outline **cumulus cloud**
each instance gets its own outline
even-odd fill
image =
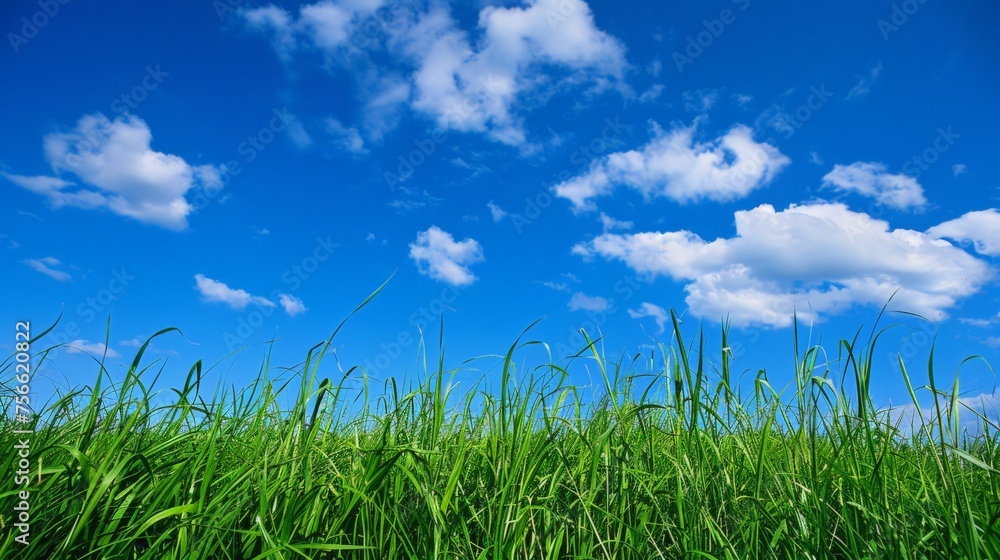
[[[155,151],[151,148],[152,134],[147,124],[136,116],[130,115],[110,120],[101,113],[83,116],[72,131],[49,134],[43,139],[45,157],[59,177],[38,176],[31,177],[2,173],[6,178],[18,186],[46,197],[53,207],[75,206],[87,209],[105,208],[116,214],[172,230],[183,230],[188,226],[186,218],[192,209],[184,195],[195,187],[221,187],[220,169],[210,165],[192,166],[178,156]],[[62,177],[73,175],[83,184],[78,186]]]
[[[627,310],[630,317],[637,319],[648,317],[653,319],[657,325],[659,334],[665,332],[665,326],[668,316],[666,310],[661,307],[651,303],[643,302],[638,309],[631,309]]]
[[[599,296],[589,296],[581,292],[575,292],[572,296],[568,304],[570,311],[577,311],[579,310],[593,312],[602,312],[607,310],[610,306],[608,300]]]
[[[927,203],[922,187],[915,179],[904,174],[889,174],[884,164],[876,163],[857,162],[850,165],[835,165],[832,171],[823,177],[823,184],[845,192],[854,192],[873,199],[890,207],[898,209],[923,208]]]
[[[195,274],[196,288],[201,295],[201,301],[208,303],[221,303],[237,310],[245,309],[248,305],[253,304],[264,307],[272,307],[276,305],[266,298],[252,295],[244,290],[231,288],[224,283],[208,278],[201,274]]]
[[[882,306],[894,295],[892,307],[918,313],[934,319],[941,318],[961,299],[975,293],[995,275],[986,263],[949,243],[924,233],[905,229],[890,229],[888,223],[854,211],[839,203],[813,203],[777,211],[769,204],[735,214],[736,236],[708,241],[689,231],[604,234],[574,247],[573,252],[588,258],[595,256],[623,261],[629,267],[647,277],[666,276],[685,285],[686,303],[694,315],[718,321],[727,315],[735,326],[758,324],[782,328],[791,324],[793,305],[800,318],[811,322],[856,306]]]
[[[484,259],[482,248],[476,240],[470,238],[457,242],[450,233],[444,231],[436,226],[431,226],[428,230],[418,233],[416,242],[409,245],[409,256],[416,264],[421,273],[435,279],[457,286],[471,285],[477,278],[470,270],[469,266]]]
[[[547,65],[575,73],[577,78],[618,78],[625,67],[624,48],[619,41],[596,27],[589,5],[579,0],[538,0],[524,7],[486,7],[479,14],[480,39],[473,43],[442,6],[434,7],[420,17],[405,41],[407,54],[415,60],[413,107],[434,119],[440,127],[468,132],[482,132],[495,141],[521,146],[526,140],[521,121],[513,107],[518,98],[542,81],[539,66]]]
[[[62,264],[59,260],[52,257],[45,257],[40,259],[29,259],[24,261],[29,267],[58,281],[63,282],[72,281],[71,275],[64,271],[58,270],[55,268]]]
[[[942,223],[927,230],[927,234],[936,238],[946,238],[961,242],[972,242],[977,253],[989,256],[995,256],[1000,255],[1000,213],[995,209],[969,212],[958,218]]]
[[[65,347],[68,353],[77,354],[85,353],[97,356],[105,356],[109,358],[118,358],[122,355],[113,349],[100,342],[91,343],[85,340],[77,339],[67,343]]]
[[[308,311],[303,302],[300,298],[287,294],[283,293],[279,295],[279,303],[287,314],[292,317]]]
[[[641,193],[646,200],[661,196],[683,203],[705,200],[726,201],[738,199],[769,183],[791,161],[772,145],[753,141],[751,129],[743,125],[735,125],[724,135],[708,143],[695,142],[695,126],[675,128],[667,133],[654,123],[652,140],[640,149],[614,153],[592,161],[588,171],[555,186],[554,192],[572,203],[574,212],[594,209],[593,198],[610,194],[616,186],[627,186]]]
[[[442,129],[483,133],[493,140],[524,148],[529,146],[515,104],[540,87],[550,87],[555,83],[592,83],[602,88],[619,80],[626,66],[624,47],[618,40],[597,28],[589,6],[581,0],[537,0],[510,7],[487,6],[480,11],[475,30],[463,30],[444,3],[393,11],[386,17],[379,17],[382,0],[327,0],[302,6],[297,14],[272,6],[241,10],[246,27],[268,36],[280,58],[289,62],[295,52],[304,48],[315,49],[328,54],[351,52],[368,62],[358,73],[363,89],[383,93],[388,103],[366,104],[366,112],[373,122],[374,136],[386,131],[379,121],[395,121],[396,106],[408,102],[415,111],[430,117]],[[376,51],[387,53],[398,63],[406,65],[407,76],[395,77],[399,69],[381,69],[380,58],[369,55]],[[363,27],[375,20],[379,33],[372,33]],[[360,34],[364,41],[352,40]]]

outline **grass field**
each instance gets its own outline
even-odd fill
[[[721,348],[703,348],[701,336],[684,338],[675,324],[673,343],[649,355],[609,357],[594,343],[577,355],[606,385],[596,400],[566,382],[566,361],[526,370],[515,366],[524,346],[539,344],[521,337],[476,388],[453,389],[444,367],[432,367],[414,390],[390,379],[360,399],[339,381],[320,380],[316,373],[330,342],[316,347],[293,373],[280,375],[265,362],[253,387],[204,395],[201,362],[193,366],[184,386],[160,390],[142,347],[127,372],[95,376],[95,383],[50,402],[37,420],[31,442],[30,545],[18,544],[11,516],[18,501],[14,457],[0,462],[0,501],[4,522],[0,558],[71,559],[455,558],[460,559],[542,558],[709,558],[1000,559],[1000,481],[997,427],[984,417],[976,437],[960,434],[957,387],[936,387],[933,364],[905,364],[900,382],[935,402],[933,415],[918,427],[874,409],[866,388],[871,375],[899,375],[872,371],[874,337],[840,341],[836,348],[794,348],[796,382],[782,393],[761,371],[746,395],[737,390],[724,331]],[[19,440],[9,417],[0,427],[0,446],[11,451]],[[10,359],[3,367],[4,380],[14,377]]]

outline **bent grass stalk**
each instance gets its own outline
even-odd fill
[[[163,366],[144,362],[149,342],[176,329],[161,330],[140,348],[120,383],[106,385],[111,375],[100,360],[95,384],[62,394],[40,412],[32,445],[44,466],[33,487],[31,545],[18,545],[8,521],[0,539],[0,557],[99,559],[458,558],[462,559],[839,558],[1000,559],[1000,479],[996,423],[973,409],[982,426],[976,436],[961,433],[958,382],[946,394],[937,387],[932,350],[926,373],[934,406],[928,415],[922,410],[906,364],[898,362],[918,417],[914,426],[875,408],[868,394],[878,330],[861,346],[857,337],[837,344],[843,379],[836,384],[822,346],[810,346],[801,355],[796,324],[792,395],[775,389],[763,369],[755,375],[752,394],[745,399],[732,378],[727,325],[723,326],[718,366],[709,357],[702,334],[686,343],[673,313],[673,344],[646,356],[608,356],[595,339],[568,361],[518,370],[517,354],[542,342],[519,338],[499,360],[498,386],[486,379],[460,394],[450,380],[457,371],[445,369],[443,326],[439,339],[440,361],[414,386],[389,378],[380,393],[371,392],[363,371],[352,368],[337,382],[317,377],[333,337],[309,350],[303,364],[283,374],[265,361],[254,384],[242,390],[220,388],[208,399],[202,398],[203,363],[194,363],[180,389],[153,391]],[[597,369],[604,391],[590,400],[567,381],[569,367],[579,361]],[[13,461],[0,462],[0,500],[5,517],[14,504]],[[0,444],[12,448],[14,424],[0,423]],[[349,398],[348,378],[364,380],[359,402]],[[707,369],[715,368],[720,381],[712,388]]]

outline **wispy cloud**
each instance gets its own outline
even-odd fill
[[[72,276],[68,273],[54,268],[62,264],[59,260],[52,257],[45,257],[40,259],[28,259],[23,262],[33,269],[60,282],[67,282],[72,280]]]
[[[618,220],[609,216],[602,211],[599,216],[604,232],[615,230],[629,230],[634,227],[634,223],[631,221]]]
[[[606,311],[610,305],[607,299],[599,296],[589,296],[582,292],[575,292],[572,296],[568,304],[570,311],[577,311],[579,310],[593,312],[599,312]]]
[[[330,117],[325,121],[327,132],[332,136],[337,147],[347,152],[354,154],[367,154],[368,150],[360,133],[356,127],[346,127],[337,119]]]
[[[540,283],[546,287],[553,290],[558,291],[568,292],[570,291],[566,283],[562,282],[558,283],[550,281],[544,281]]]
[[[509,214],[501,208],[492,201],[490,201],[486,204],[490,211],[493,222],[496,223],[500,221]]]
[[[91,343],[85,340],[77,339],[67,343],[65,347],[67,352],[73,354],[88,354],[96,356],[105,356],[109,358],[120,358],[121,354],[111,348],[100,342]]]
[[[849,91],[845,98],[847,100],[854,100],[866,97],[870,92],[873,85],[878,79],[883,67],[880,61],[870,66],[864,74],[858,76],[858,81],[854,87]]]

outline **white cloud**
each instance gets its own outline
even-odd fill
[[[492,201],[490,201],[486,204],[490,211],[492,219],[494,223],[498,222],[508,215],[508,213],[502,209]]]
[[[824,164],[822,159],[817,152],[813,151],[811,151],[809,155],[810,157],[810,162],[816,165],[820,165]]]
[[[575,71],[577,79],[619,78],[626,67],[623,47],[619,41],[596,27],[589,6],[580,0],[537,0],[523,7],[486,7],[480,12],[478,22],[483,34],[474,46],[443,7],[437,6],[421,16],[408,35],[406,52],[416,61],[417,69],[413,77],[414,89],[413,108],[434,118],[439,127],[469,132],[482,132],[492,139],[507,144],[521,146],[527,141],[520,120],[513,107],[519,97],[542,81],[539,66],[547,65]]]
[[[588,171],[557,185],[553,189],[556,194],[571,201],[575,212],[595,209],[592,198],[610,194],[616,186],[623,185],[637,190],[648,200],[654,197],[666,197],[682,203],[704,200],[729,201],[744,197],[754,190],[767,184],[791,161],[772,145],[753,141],[751,130],[743,125],[736,125],[724,135],[708,143],[697,143],[694,139],[695,126],[677,128],[665,133],[654,123],[652,140],[640,149],[614,153],[593,161]]]
[[[295,27],[290,14],[281,8],[271,5],[248,10],[241,10],[240,15],[245,19],[248,28],[270,35],[272,46],[283,60],[289,60],[296,47]]]
[[[0,172],[0,174],[16,185],[38,194],[45,194],[58,191],[65,187],[74,185],[74,183],[60,179],[56,177],[38,176],[33,177],[16,175],[5,172]]]
[[[700,90],[687,91],[683,92],[682,97],[685,109],[690,112],[705,112],[714,107],[720,98],[718,90],[710,89],[698,89]]]
[[[221,303],[237,310],[241,310],[252,304],[264,307],[275,307],[274,303],[267,299],[259,296],[254,296],[241,289],[234,289],[221,282],[208,278],[201,274],[195,274],[196,288],[200,293],[202,301],[208,303]]]
[[[576,311],[580,310],[592,312],[602,312],[607,310],[610,305],[607,299],[599,296],[589,296],[581,292],[577,292],[572,295],[567,307],[572,311]]]
[[[568,292],[570,291],[566,283],[557,283],[549,281],[543,281],[542,285],[553,290],[557,291],[561,291]]]
[[[744,94],[736,93],[731,96],[735,104],[740,107],[745,107],[753,99],[752,96]]]
[[[952,166],[953,176],[957,177],[967,172],[968,166],[965,164],[955,164]]]
[[[643,302],[637,310],[629,309],[628,315],[634,319],[649,317],[654,319],[658,328],[658,333],[663,333],[665,329],[665,324],[668,318],[667,312],[661,307],[651,303]]]
[[[297,297],[283,293],[279,295],[279,303],[287,314],[292,317],[303,313],[307,311],[307,309],[301,299]]]
[[[250,9],[241,9],[239,13],[245,21],[248,28],[270,36],[273,48],[284,61],[289,61],[293,53],[300,48],[310,46],[331,52],[347,45],[356,24],[362,18],[370,15],[383,4],[383,0],[352,0],[336,2],[326,0],[313,4],[300,6],[298,19],[289,12],[273,5]]]
[[[957,398],[958,422],[961,434],[977,437],[983,433],[983,416],[994,425],[1000,422],[1000,389]],[[938,409],[931,403],[919,407],[910,402],[899,406],[892,406],[881,411],[893,425],[898,425],[902,435],[906,437],[918,430],[926,429],[935,430],[938,417]],[[1000,338],[992,337],[983,341],[987,344],[995,347],[1000,346]],[[946,431],[945,435],[946,441],[951,440]],[[947,409],[940,411],[944,414],[948,414]]]
[[[431,195],[428,191],[424,190],[411,189],[404,186],[399,186],[396,190],[406,197],[392,200],[387,205],[398,210],[402,213],[412,212],[421,208],[437,206],[444,200],[442,198]]]
[[[61,282],[72,281],[70,273],[52,268],[61,265],[60,261],[52,257],[45,257],[40,259],[28,259],[23,262],[33,269],[54,279]]]
[[[220,171],[212,165],[191,166],[178,156],[151,150],[152,135],[146,123],[133,115],[117,118],[113,121],[99,113],[82,117],[71,132],[48,134],[44,139],[45,157],[56,173],[71,173],[88,186],[71,189],[76,184],[57,177],[27,177],[3,173],[5,177],[21,187],[46,197],[54,207],[75,206],[87,209],[105,208],[117,214],[172,230],[184,230],[187,226],[186,217],[193,209],[184,196],[190,189],[198,187],[217,187],[221,185]]]
[[[420,272],[432,278],[457,286],[471,285],[477,279],[470,270],[469,266],[484,259],[480,243],[470,238],[457,243],[452,235],[432,225],[428,230],[418,233],[416,242],[409,245],[410,250],[409,255],[417,265]]]
[[[300,120],[294,116],[286,117],[285,126],[285,132],[294,144],[300,148],[306,148],[312,145],[313,141],[311,137]]]
[[[638,101],[641,103],[646,103],[653,102],[661,96],[665,88],[666,87],[662,84],[655,83],[640,95]]]
[[[898,288],[891,307],[922,314],[936,320],[963,298],[977,292],[995,273],[986,263],[947,242],[914,230],[890,229],[886,222],[848,209],[844,204],[817,203],[792,206],[778,213],[770,204],[735,213],[736,236],[708,242],[688,231],[604,234],[574,247],[573,252],[588,258],[595,255],[618,260],[647,277],[666,276],[685,284],[686,302],[693,314],[718,321],[728,315],[735,325],[761,324],[777,327],[790,326],[794,304],[800,319],[812,322],[855,306],[883,306]]]
[[[882,70],[882,64],[880,62],[869,67],[865,74],[858,76],[858,82],[849,92],[845,98],[847,100],[851,100],[863,98],[869,94],[872,87],[877,80]]]
[[[123,340],[119,342],[123,346],[137,348],[141,347],[145,341],[138,338],[131,338],[133,339]]]
[[[397,107],[408,101],[414,110],[431,118],[443,129],[482,133],[494,140],[530,150],[516,105],[529,93],[563,83],[571,84],[589,82],[603,88],[620,79],[627,66],[622,43],[596,27],[590,8],[583,0],[535,0],[511,7],[487,6],[480,11],[474,35],[460,28],[446,4],[433,2],[427,7],[391,11],[389,20],[379,22],[378,34],[365,30],[373,13],[384,3],[380,0],[326,0],[300,7],[298,16],[275,6],[240,11],[248,28],[270,36],[277,55],[287,62],[297,50],[314,48],[329,55],[346,52],[362,55],[364,70],[357,70],[363,89],[381,99],[377,103],[367,102],[365,109],[369,138],[379,137],[397,118]],[[409,76],[386,78],[398,70],[380,69],[379,58],[368,55],[376,50],[388,53],[396,62],[408,65]],[[357,44],[350,39],[358,34],[366,40]],[[557,69],[560,77],[545,73],[548,68]]]
[[[996,323],[1000,323],[1000,313],[991,317],[985,319],[969,318],[960,318],[959,321],[964,324],[966,324],[975,327],[988,327]]]
[[[113,349],[100,342],[90,343],[82,339],[78,339],[66,343],[65,347],[68,353],[77,354],[85,353],[97,356],[105,356],[109,358],[118,358],[122,355]]]
[[[357,128],[353,127],[346,127],[337,119],[331,117],[326,120],[326,127],[328,132],[334,137],[336,145],[341,149],[354,154],[365,154],[369,151],[365,146],[364,142]]]
[[[927,234],[936,238],[947,238],[961,242],[972,242],[977,253],[989,256],[995,256],[1000,255],[1000,212],[996,209],[969,212],[958,218],[942,223],[927,230]]]
[[[927,203],[922,187],[915,179],[904,174],[889,174],[885,164],[857,162],[850,165],[835,165],[832,171],[823,177],[823,184],[843,191],[854,192],[874,199],[883,204],[896,209],[923,208]]]
[[[618,220],[609,216],[605,213],[601,211],[599,218],[602,224],[603,231],[622,230],[629,230],[634,227],[634,223],[631,221]]]

